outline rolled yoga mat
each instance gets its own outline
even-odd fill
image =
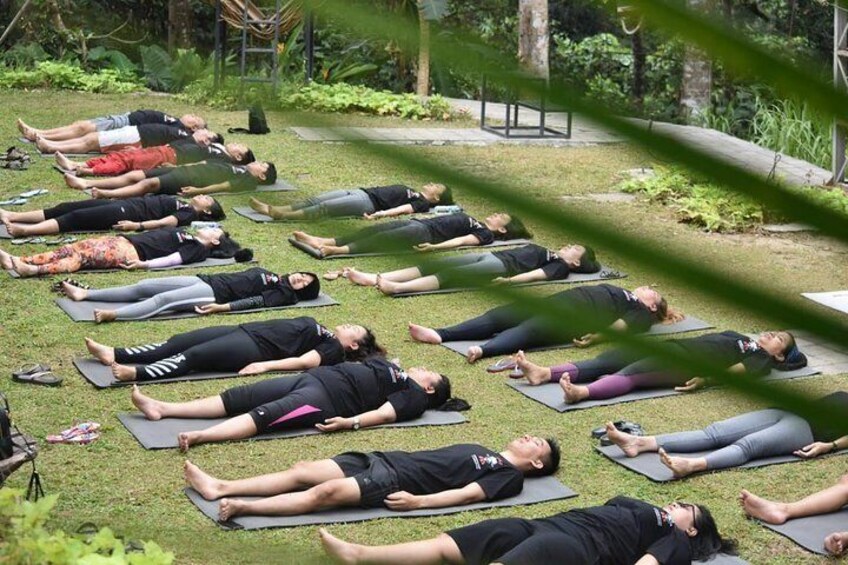
[[[382,256],[390,255],[409,254],[416,253],[414,249],[385,252],[380,252],[334,255],[326,257],[322,257],[317,249],[304,243],[298,241],[293,238],[287,239],[291,245],[309,255],[317,259],[325,260],[340,259],[347,259],[359,257]],[[532,242],[526,239],[514,239],[512,240],[496,240],[492,243],[480,246],[465,246],[453,248],[445,251],[468,249],[475,249],[473,250],[524,245]]]
[[[180,432],[199,431],[223,422],[228,418],[198,419],[176,418],[167,418],[156,421],[147,420],[141,413],[125,413],[118,413],[118,418],[143,447],[149,450],[178,448],[177,436]],[[465,424],[467,420],[461,413],[432,410],[428,410],[417,419],[376,426],[373,428],[392,428]],[[268,432],[251,437],[246,440],[263,440],[282,439],[323,434],[313,426],[308,428],[288,429]]]
[[[235,258],[209,258],[201,262],[198,262],[158,268],[139,270],[145,272],[156,272],[192,268],[201,268],[218,267],[236,264]],[[85,270],[79,272],[89,274],[109,272],[119,272],[124,270],[119,268],[117,269],[107,269]],[[10,270],[6,270],[7,274],[14,278],[21,278],[17,272]],[[256,261],[239,263],[245,265],[252,263],[256,263]],[[49,275],[40,275],[43,276],[51,276]]]
[[[105,309],[112,310],[133,304],[125,302],[73,301],[67,298],[58,298],[55,302],[74,322],[94,322],[94,309]],[[322,291],[316,299],[312,300],[301,301],[295,304],[270,308],[256,308],[222,313],[226,315],[232,315],[289,309],[294,308],[309,308],[330,306],[340,304]],[[136,320],[121,320],[123,321],[167,320],[202,317],[192,310],[190,311],[166,311],[153,317]]]
[[[669,324],[664,324],[660,323],[652,325],[649,331],[643,335],[656,336],[665,335],[710,329],[714,327],[710,324],[693,316],[686,316],[683,320]],[[465,341],[455,341],[443,342],[440,345],[464,357],[466,356],[468,348],[474,346],[481,346],[489,340],[478,341],[474,340],[469,340]],[[539,351],[574,347],[570,341],[565,343],[523,349],[525,351]]]
[[[630,459],[615,445],[608,446],[596,446],[596,450],[614,462],[622,466],[646,477],[656,482],[667,482],[675,480],[670,469],[663,465],[657,453],[642,453]],[[754,468],[778,464],[799,462],[806,460],[792,455],[785,455],[758,459],[750,461],[736,468]],[[704,451],[683,454],[677,453],[670,454],[698,458],[706,455],[712,451]],[[820,457],[827,457],[848,454],[848,449],[844,449],[834,454]],[[710,472],[724,471],[728,469],[722,469]]]
[[[578,495],[553,477],[545,477],[525,478],[522,492],[516,496],[501,500],[440,508],[419,509],[405,512],[392,511],[386,508],[371,508],[347,507],[294,516],[239,516],[224,523],[218,522],[218,501],[207,501],[191,488],[184,490],[190,501],[205,515],[225,529],[243,529],[248,530],[336,523],[346,523],[392,517],[409,518],[444,515],[468,511],[502,507],[511,507],[567,499]],[[260,497],[236,497],[245,500],[254,500]]]
[[[781,525],[773,525],[761,522],[763,526],[791,540],[808,551],[822,555],[830,555],[824,547],[824,539],[832,533],[848,531],[848,506],[839,511],[821,515],[792,519]]]
[[[619,279],[627,277],[627,274],[612,270],[605,266],[602,266],[601,270],[595,273],[583,274],[585,273],[572,273],[565,279],[538,281],[508,285],[510,288],[562,284],[572,284],[595,281]],[[481,287],[458,287],[454,288],[446,288],[434,290],[402,293],[389,295],[393,298],[400,298],[439,294],[446,294],[481,290]]]
[[[571,411],[635,401],[684,394],[693,394],[676,392],[671,388],[658,388],[635,390],[628,394],[612,398],[599,400],[586,400],[576,404],[566,404],[563,399],[563,392],[558,383],[552,383],[535,386],[529,385],[526,381],[518,379],[514,380],[511,379],[505,384],[524,395],[559,412]],[[773,370],[762,379],[766,381],[776,381],[818,375],[820,371],[811,367],[805,367],[794,371],[781,371]]]

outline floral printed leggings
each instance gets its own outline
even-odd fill
[[[37,274],[47,274],[68,273],[86,269],[90,270],[117,268],[122,264],[139,259],[136,249],[128,239],[118,236],[108,236],[104,237],[86,239],[61,247],[57,250],[21,258],[23,262],[40,267]]]

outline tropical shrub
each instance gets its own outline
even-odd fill
[[[333,112],[350,113],[355,112],[387,116],[394,116],[418,120],[423,119],[448,120],[451,118],[451,107],[443,97],[436,95],[423,100],[414,94],[397,94],[386,91],[378,91],[362,86],[349,85],[343,82],[328,85],[312,84],[293,90],[283,90],[280,99],[282,107],[287,108],[325,112]]]
[[[141,90],[142,87],[134,76],[114,69],[105,69],[95,72],[87,72],[77,65],[59,62],[43,61],[36,64],[35,68],[31,70],[0,67],[0,88],[18,88],[22,89],[49,88],[72,90],[101,93],[125,93]]]

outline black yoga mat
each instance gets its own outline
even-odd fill
[[[704,330],[715,327],[710,324],[693,316],[688,316],[679,322],[668,324],[654,324],[645,335],[652,336],[666,335]],[[444,342],[439,345],[465,357],[467,353],[468,348],[474,346],[481,346],[489,340],[478,341],[472,340],[465,341],[454,341]],[[525,351],[539,351],[574,347],[570,341],[564,343],[532,348],[526,348]]]
[[[231,209],[236,213],[255,222],[260,223],[281,222],[285,223],[291,220],[276,220],[269,216],[258,212],[247,206],[236,206]]]
[[[72,234],[93,233],[105,233],[105,230],[88,230],[86,231],[75,231],[63,232],[58,234],[54,234],[42,236],[21,236],[25,238],[28,237],[33,237],[56,238],[61,237],[64,235]],[[7,229],[4,224],[0,224],[0,239],[16,239],[9,234]]]
[[[175,382],[219,379],[239,377],[239,375],[229,372],[194,372],[182,377],[150,380],[130,381],[126,382],[116,380],[113,376],[109,367],[92,358],[77,357],[73,359],[73,364],[84,378],[98,389],[126,386],[169,383]],[[268,373],[255,376],[268,378]]]
[[[74,322],[94,322],[94,309],[107,309],[112,310],[133,304],[124,302],[110,302],[88,301],[75,302],[67,298],[58,298],[55,302]],[[340,304],[326,293],[320,293],[315,300],[301,301],[292,305],[269,308],[256,308],[222,313],[226,315],[233,315],[296,308],[307,308],[331,306]],[[167,320],[200,317],[195,311],[185,311],[179,312],[167,311],[152,317],[139,320],[122,320],[129,321]]]
[[[141,413],[125,413],[118,413],[118,418],[145,449],[166,449],[178,447],[177,435],[182,432],[202,430],[225,421],[227,418],[203,419],[169,418],[156,421],[147,420]],[[393,423],[375,427],[410,427],[465,424],[467,420],[461,413],[426,410],[422,416],[414,420]],[[261,434],[248,439],[253,440],[262,440],[281,439],[314,435],[319,435],[323,433],[314,428],[306,428],[282,430]]]
[[[191,488],[183,490],[189,499],[205,515],[225,529],[243,529],[247,530],[335,523],[346,523],[391,517],[410,518],[451,514],[466,511],[534,504],[576,497],[576,493],[553,477],[525,478],[522,492],[516,496],[501,500],[442,508],[420,509],[404,512],[398,512],[383,508],[368,509],[356,507],[341,508],[295,516],[240,516],[223,523],[218,522],[218,501],[207,501]],[[259,497],[237,497],[244,500],[254,500]]]
[[[298,189],[283,179],[279,179],[272,185],[259,185],[252,191],[229,191],[209,193],[209,196],[221,196],[245,194],[255,192],[277,192],[294,191]],[[91,196],[91,189],[89,188],[82,191]]]
[[[663,465],[657,453],[643,453],[630,459],[615,445],[609,446],[596,446],[596,450],[614,462],[622,466],[646,477],[656,482],[667,482],[675,480],[670,469]],[[786,455],[756,459],[748,462],[736,468],[754,468],[778,464],[799,462],[805,460],[793,455]],[[703,451],[683,454],[671,453],[671,455],[681,455],[692,458],[702,457],[712,451]],[[845,455],[848,451],[843,449],[832,455]]]
[[[718,554],[711,559],[706,561],[693,561],[692,563],[695,565],[746,565],[749,563],[740,557],[726,554]]]
[[[827,514],[794,519],[788,521],[781,525],[773,525],[761,522],[763,526],[784,536],[811,552],[823,555],[830,555],[824,547],[824,539],[832,533],[848,531],[848,506],[839,511]]]
[[[690,393],[682,393],[674,391],[673,388],[657,388],[636,390],[628,394],[604,400],[586,400],[576,404],[566,404],[563,399],[563,393],[559,384],[551,383],[533,387],[523,380],[511,380],[506,384],[522,394],[559,412],[564,412],[635,401]],[[785,380],[815,375],[820,373],[817,369],[810,367],[806,367],[793,371],[780,371],[774,370],[762,380],[770,381]]]
[[[293,238],[287,239],[291,245],[309,255],[317,259],[327,260],[336,259],[349,259],[359,257],[380,256],[417,253],[412,249],[407,251],[387,252],[381,252],[333,255],[326,257],[322,257],[317,249],[304,243],[298,241]],[[512,246],[525,245],[532,242],[526,239],[514,239],[512,240],[496,240],[492,243],[481,246],[464,246],[450,249],[445,251],[467,249],[486,249]]]
[[[235,258],[209,258],[204,261],[186,264],[142,270],[146,272],[156,272],[181,269],[194,268],[218,267],[236,264]],[[108,272],[119,272],[124,269],[98,269],[96,270],[88,270],[80,271],[89,274]],[[14,278],[21,278],[17,272],[10,270],[6,270],[7,274]],[[252,261],[249,263],[254,263],[257,261]],[[41,275],[44,276],[51,276],[49,275]]]
[[[600,272],[587,274],[581,273],[570,273],[567,279],[538,281],[507,285],[511,287],[523,287],[562,284],[573,284],[594,281],[624,278],[628,275],[617,271],[611,271],[608,267],[603,266]],[[470,291],[479,291],[482,287],[459,287],[455,288],[445,288],[435,290],[401,293],[390,295],[393,298],[400,298],[439,294],[446,294]],[[606,277],[601,274],[607,272]]]

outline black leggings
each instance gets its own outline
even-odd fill
[[[134,347],[115,349],[115,362],[137,364],[137,380],[180,377],[194,371],[237,372],[250,363],[267,360],[253,339],[240,326],[216,326],[197,330],[173,336],[165,342],[148,344]]]
[[[477,317],[454,326],[435,330],[444,341],[473,341],[488,340],[482,345],[483,357],[514,353],[520,350],[559,344],[582,335],[568,328],[553,328],[550,323],[541,318],[532,317],[515,305],[508,305],[495,308]]]
[[[119,203],[111,200],[91,199],[87,200],[62,203],[43,211],[46,220],[53,219],[57,221],[60,232],[84,231],[102,231],[111,230],[113,226],[121,220],[139,221],[134,217],[132,217],[124,211],[124,207]]]
[[[252,417],[259,433],[278,429],[311,427],[337,415],[336,411],[324,386],[319,380],[307,373],[294,376],[287,376],[270,379],[229,389],[220,394],[227,416],[231,417],[247,413]]]
[[[430,233],[424,224],[413,220],[398,220],[375,225],[357,231],[349,236],[335,238],[337,246],[348,246],[350,254],[387,251],[393,248],[406,250],[417,244],[430,242]]]

